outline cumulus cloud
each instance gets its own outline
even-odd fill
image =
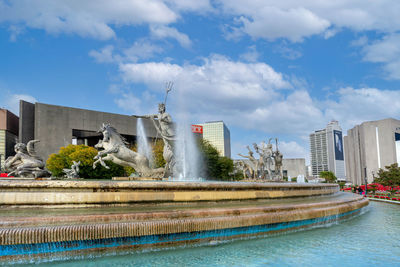
[[[279,149],[282,153],[284,156],[284,158],[306,158],[306,162],[309,162],[309,151],[305,147],[294,141],[284,142],[286,141],[279,141],[278,145]]]
[[[337,119],[345,130],[349,129],[365,121],[377,120],[391,117],[394,118],[400,118],[400,91],[382,90],[375,88],[361,88],[357,89],[350,87],[338,89],[337,93],[339,97],[337,101],[327,101],[322,105],[326,106],[325,113],[326,119]]]
[[[189,48],[191,45],[191,41],[187,35],[180,32],[176,29],[175,28],[162,25],[152,25],[150,28],[151,33],[154,38],[163,39],[168,38],[172,38],[179,42],[179,43],[182,47]]]
[[[314,1],[304,0],[300,1],[286,0],[277,1],[269,0],[262,1],[254,0],[246,1],[245,6],[241,0],[220,0],[221,5],[225,13],[233,15],[237,21],[238,18],[242,21],[242,25],[235,28],[255,38],[264,38],[269,40],[273,40],[279,38],[284,38],[296,42],[302,41],[305,38],[314,35],[323,34],[324,38],[329,38],[336,34],[341,28],[348,28],[355,31],[365,31],[374,30],[382,32],[392,33],[400,30],[400,21],[398,18],[398,11],[400,8],[400,2],[395,0],[381,1],[339,0],[337,1]]]
[[[2,99],[1,106],[9,110],[14,113],[14,114],[19,115],[19,101],[22,100],[33,103],[37,102],[37,99],[34,97],[30,95],[24,94],[16,94],[6,93],[4,97]]]
[[[0,1],[0,22],[8,22],[14,24],[21,24],[31,28],[42,29],[51,34],[66,33],[72,33],[84,37],[90,37],[103,40],[112,38],[116,35],[111,25],[137,25],[143,23],[147,23],[168,24],[176,21],[179,16],[176,12],[169,8],[167,4],[160,0],[150,0],[146,1],[136,0],[117,0],[113,1],[103,0],[90,0],[86,1],[68,0],[61,0],[57,1],[47,0],[39,0],[35,1],[25,0],[19,1]]]
[[[382,39],[371,44],[365,46],[363,50],[364,54],[364,60],[369,62],[382,63],[384,71],[389,79],[400,79],[400,34],[393,34],[386,36]]]
[[[92,50],[89,52],[89,56],[93,57],[97,62],[102,63],[111,63],[132,62],[136,62],[145,59],[149,59],[163,51],[163,48],[144,39],[135,42],[130,46],[125,48],[121,48],[115,49],[113,45],[108,45],[98,50]]]

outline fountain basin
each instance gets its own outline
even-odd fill
[[[55,206],[70,205],[81,206],[126,204],[152,202],[161,203],[210,201],[216,201],[283,198],[313,196],[331,194],[339,191],[338,184],[308,184],[274,183],[218,182],[171,182],[165,181],[161,182],[139,181],[62,181],[8,180],[0,182],[0,206]]]
[[[20,255],[43,255],[49,253],[69,253],[103,249],[155,247],[240,238],[306,228],[349,217],[359,213],[364,206],[368,205],[368,200],[358,195],[339,192],[338,185],[326,184],[225,183],[221,182],[201,183],[177,182],[145,182],[89,181],[14,181],[1,185],[0,234],[0,256],[5,259]],[[13,192],[14,198],[10,197]]]

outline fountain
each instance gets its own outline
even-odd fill
[[[149,164],[152,168],[153,166],[153,155],[151,147],[148,142],[148,141],[145,129],[143,125],[142,118],[138,118],[137,121],[137,145],[138,153],[145,155],[149,161]]]
[[[126,181],[54,180],[0,180],[0,261],[31,261],[40,258],[55,257],[68,258],[80,253],[87,253],[119,249],[128,250],[211,242],[268,235],[293,230],[300,230],[354,216],[361,213],[363,207],[368,206],[368,200],[358,195],[340,192],[337,184],[241,182],[151,181]],[[182,179],[189,177],[198,177],[194,165],[187,165],[196,161],[189,139],[191,135],[185,127],[178,126],[178,135],[173,132],[171,116],[165,112],[165,102],[159,105],[159,113],[142,117],[151,119],[164,143],[164,157],[167,163],[165,168],[151,169],[148,158],[141,152],[135,152],[126,147],[123,137],[110,124],[103,124],[101,130],[103,137],[95,147],[105,149],[98,152],[94,168],[99,163],[106,167],[104,160],[110,160],[120,165],[133,167],[141,177],[166,177],[178,172]],[[259,154],[270,152],[267,144],[256,149]]]

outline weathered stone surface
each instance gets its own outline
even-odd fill
[[[304,184],[264,183],[188,182],[119,181],[50,181],[20,180],[12,181],[8,180],[0,182],[0,205],[62,205],[79,204],[83,205],[90,204],[122,204],[148,202],[172,202],[216,201],[283,198],[309,196],[332,194],[339,191],[339,187],[335,184]]]

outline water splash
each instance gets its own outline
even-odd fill
[[[174,152],[176,156],[177,166],[174,172],[174,180],[201,180],[199,173],[201,158],[198,146],[194,135],[191,130],[191,125],[185,113],[181,113],[177,118],[177,122],[176,133],[177,140],[175,144]]]
[[[150,166],[153,166],[154,159],[152,149],[148,141],[145,129],[143,125],[143,123],[142,118],[138,118],[137,121],[137,137],[138,153],[144,155],[148,158]]]

